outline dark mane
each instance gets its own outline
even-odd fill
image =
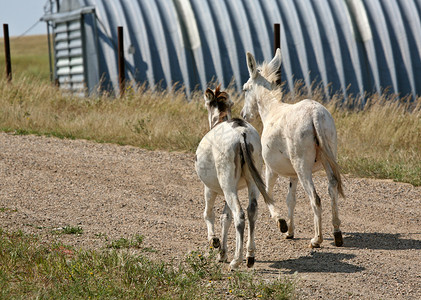
[[[230,125],[234,128],[239,127],[247,127],[247,123],[242,119],[238,118],[234,118],[232,119],[227,121],[228,123],[232,123],[232,125]]]

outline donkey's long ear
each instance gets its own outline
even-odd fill
[[[281,65],[281,51],[278,47],[277,49],[274,57],[268,65],[269,69],[270,69],[270,73],[272,73],[278,71]]]
[[[227,103],[229,108],[231,109],[234,104],[234,103],[231,99],[229,95],[228,95],[227,99],[228,99]]]
[[[257,74],[258,74],[257,69],[257,67],[255,59],[253,55],[249,52],[247,52],[246,55],[247,61],[247,65],[249,72],[250,77],[252,78],[256,78]]]
[[[205,104],[206,104],[214,100],[214,93],[209,87],[205,92],[204,96]]]

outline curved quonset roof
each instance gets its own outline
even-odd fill
[[[395,93],[416,95],[421,93],[421,0],[343,0],[187,0],[80,0],[64,1],[60,2],[63,11],[66,2],[73,3],[78,2],[80,6],[93,6],[97,17],[99,72],[105,82],[118,90],[117,69],[117,26],[123,26],[127,77],[140,82],[146,81],[153,85],[160,83],[164,86],[171,86],[177,82],[184,84],[189,91],[196,87],[204,89],[209,81],[218,80],[225,88],[232,80],[239,91],[248,77],[245,55],[246,51],[252,52],[258,61],[271,60],[273,49],[273,23],[281,23],[282,77],[288,89],[292,88],[295,80],[300,79],[309,87],[314,83],[321,83],[327,94],[338,91],[356,94],[381,91],[384,87]]]

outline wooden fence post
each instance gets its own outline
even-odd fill
[[[275,54],[277,49],[280,48],[280,25],[279,23],[275,23],[274,26],[274,49],[273,53]]]
[[[8,24],[3,24],[4,41],[5,53],[5,58],[6,72],[6,76],[9,82],[11,82],[12,78],[11,58],[10,52],[10,48],[9,33]]]
[[[124,49],[123,32],[123,28],[122,26],[118,26],[118,69],[120,96],[121,98],[124,94],[125,90],[125,68]]]

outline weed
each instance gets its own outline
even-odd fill
[[[193,270],[193,273],[201,278],[208,278],[211,280],[218,280],[222,279],[222,271],[219,263],[217,263],[217,251],[210,250],[208,254],[206,255],[199,251],[193,251],[188,255],[186,257],[186,262],[189,267]]]
[[[19,210],[15,209],[12,209],[5,207],[0,207],[0,212],[16,212]]]
[[[280,300],[291,299],[295,297],[295,282],[288,279],[282,279],[280,278],[271,282],[265,282],[264,280],[258,279],[260,277],[253,272],[245,272],[235,271],[229,278],[228,293],[240,298],[252,299],[275,299]]]
[[[83,228],[79,226],[64,226],[66,227],[58,228],[53,229],[53,233],[58,234],[82,234],[83,232]]]
[[[132,248],[136,248],[140,249],[143,241],[143,236],[141,235],[134,235],[131,239],[121,238],[113,241],[105,247],[115,249]]]
[[[102,238],[104,238],[107,242],[108,240],[108,238],[106,234],[104,233],[96,233],[98,234],[94,234],[94,236],[101,239]]]

